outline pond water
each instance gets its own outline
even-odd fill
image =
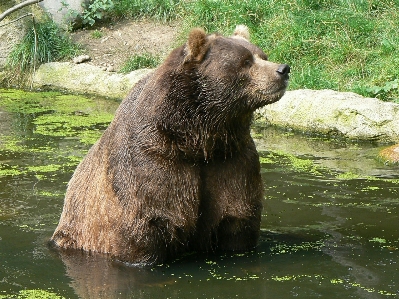
[[[101,255],[61,254],[48,248],[47,242],[56,226],[61,212],[66,185],[76,166],[110,121],[118,103],[108,100],[54,93],[35,93],[0,89],[0,298],[280,298],[399,298],[399,167],[385,165],[375,158],[381,146],[370,143],[358,143],[299,135],[270,128],[253,128],[253,134],[260,152],[265,191],[261,238],[257,250],[243,254],[200,255],[190,254],[170,263],[150,268],[134,268],[108,260]]]

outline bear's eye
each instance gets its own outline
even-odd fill
[[[245,59],[243,62],[243,66],[246,67],[251,67],[253,63],[253,60],[251,59]]]

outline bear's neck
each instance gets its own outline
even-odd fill
[[[215,159],[225,159],[233,156],[237,153],[242,152],[242,148],[247,146],[252,140],[250,133],[250,128],[252,117],[252,112],[240,117],[230,118],[224,118],[217,114],[213,115],[189,106],[181,106],[177,105],[171,109],[167,110],[173,112],[163,114],[162,121],[158,123],[158,130],[163,136],[166,141],[164,144],[169,147],[170,152],[175,152],[187,159],[198,161],[209,161]]]

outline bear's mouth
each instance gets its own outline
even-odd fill
[[[265,90],[264,89],[260,89],[256,91],[256,98],[254,104],[256,106],[255,109],[257,109],[266,105],[271,104],[280,100],[285,93],[288,84],[283,84],[281,85],[275,86],[275,88],[269,89],[269,88]]]
[[[276,84],[270,88],[270,87],[266,89],[259,89],[255,92],[261,96],[269,97],[270,96],[275,96],[281,94],[282,94],[281,97],[284,94],[288,86],[288,80],[284,80],[283,83],[284,84]]]

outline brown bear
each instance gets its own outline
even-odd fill
[[[225,37],[218,34],[207,35],[202,29],[193,29],[190,33],[186,44],[174,50],[156,70],[138,82],[117,110],[114,119],[99,141],[93,146],[78,167],[69,183],[61,218],[51,240],[57,247],[94,252],[106,253],[118,260],[134,264],[148,264],[161,263],[187,251],[208,251],[223,250],[240,251],[252,249],[256,246],[259,234],[262,206],[262,184],[258,154],[250,134],[251,120],[256,109],[279,100],[286,90],[290,69],[288,65],[269,62],[265,53],[259,48],[249,42],[248,28],[238,25],[232,37]]]

